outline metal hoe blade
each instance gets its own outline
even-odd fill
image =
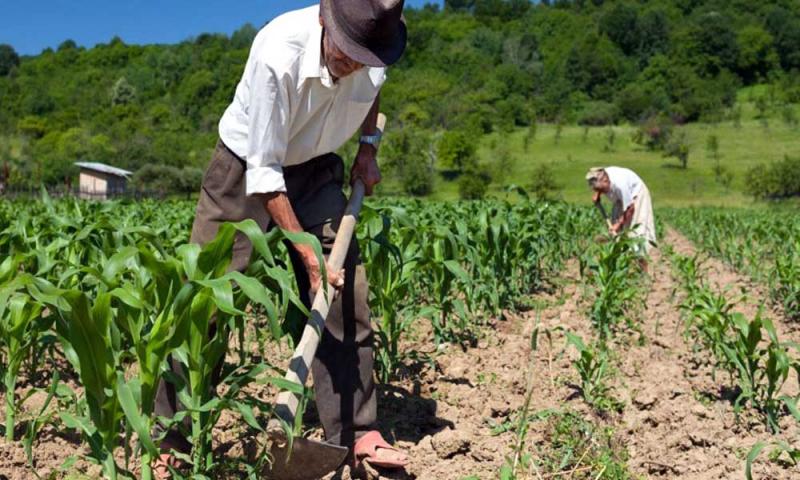
[[[319,479],[338,468],[344,460],[348,452],[347,448],[327,443],[295,437],[290,454],[287,443],[273,443],[271,451],[274,461],[267,471],[266,478],[278,480],[314,480]]]

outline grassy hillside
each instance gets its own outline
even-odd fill
[[[684,126],[691,148],[687,170],[680,168],[676,158],[663,158],[662,153],[649,151],[631,141],[636,126],[595,127],[563,126],[559,142],[555,140],[557,126],[550,124],[539,124],[535,138],[529,144],[527,153],[524,148],[525,129],[517,130],[505,138],[494,132],[482,139],[478,153],[481,163],[496,175],[502,169],[498,153],[503,153],[502,143],[508,145],[506,152],[512,157],[511,166],[502,185],[494,181],[491,190],[495,194],[501,193],[507,183],[528,186],[533,181],[536,167],[544,163],[550,163],[562,189],[559,195],[569,202],[585,202],[590,195],[583,176],[590,167],[616,165],[630,168],[636,171],[647,183],[657,205],[670,206],[705,205],[742,206],[754,203],[753,199],[743,193],[745,174],[750,167],[762,163],[780,160],[786,155],[797,155],[800,151],[800,130],[787,125],[776,112],[771,115],[765,128],[754,105],[746,100],[750,95],[750,90],[744,90],[740,93],[742,112],[741,126],[737,128],[732,121],[727,120],[716,124],[695,123]],[[714,162],[709,156],[706,147],[707,137],[717,135],[722,164],[730,168],[734,176],[732,183],[728,189],[717,181],[712,169]],[[432,198],[449,199],[458,198],[457,184],[439,177]],[[612,129],[615,137],[613,151],[605,151],[608,135]]]

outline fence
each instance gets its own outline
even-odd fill
[[[66,198],[71,197],[88,200],[99,200],[126,199],[130,200],[153,199],[182,198],[190,199],[196,196],[197,192],[168,192],[152,190],[129,190],[121,191],[97,192],[82,191],[79,189],[70,189],[63,187],[50,187],[46,189],[49,196],[53,198]],[[27,199],[40,197],[42,193],[42,187],[20,187],[16,186],[10,187],[4,187],[0,183],[0,199],[6,199],[11,200],[20,198]]]

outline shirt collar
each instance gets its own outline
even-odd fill
[[[336,85],[327,67],[323,64],[322,55],[322,26],[316,23],[311,27],[311,31],[308,37],[308,43],[305,47],[304,57],[302,62],[301,79],[319,78],[323,86],[333,89]]]

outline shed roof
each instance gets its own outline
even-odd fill
[[[118,176],[124,177],[128,177],[132,175],[132,172],[122,169],[97,162],[76,162],[75,165],[79,166],[79,167],[95,171]]]

